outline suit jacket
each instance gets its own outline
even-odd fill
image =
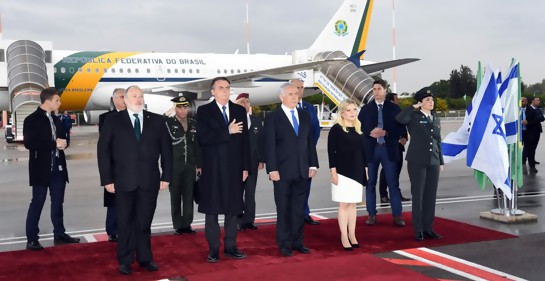
[[[432,151],[434,145],[436,145],[439,152],[439,164],[442,165],[444,164],[441,146],[441,133],[440,118],[432,110],[433,122],[429,123],[425,115],[419,110],[415,110],[412,106],[408,106],[396,116],[396,120],[401,124],[406,125],[411,136],[411,141],[408,148],[406,156],[406,160],[412,162],[427,165],[431,164]]]
[[[388,134],[384,137],[387,150],[388,156],[391,161],[400,161],[403,159],[399,159],[399,139],[403,131],[403,126],[397,122],[395,118],[401,110],[397,105],[391,102],[385,101],[383,107],[383,128]],[[377,143],[377,139],[370,136],[371,131],[378,126],[378,108],[377,103],[373,100],[361,108],[358,118],[362,125],[362,131],[365,136],[365,140],[367,160],[374,159],[374,153]]]
[[[302,109],[310,115],[311,125],[311,133],[314,144],[315,145],[317,144],[320,134],[321,126],[320,128],[320,123],[318,119],[316,110],[314,106],[312,104],[302,100]]]
[[[143,110],[142,130],[141,139],[137,140],[133,129],[133,125],[127,111],[127,109],[116,113],[112,113],[105,120],[99,138],[97,146],[97,155],[101,186],[114,183],[117,191],[132,191],[139,187],[143,189],[159,189],[160,181],[172,182],[172,147],[169,135],[162,116]],[[161,173],[158,164],[160,159]]]
[[[104,207],[114,207],[115,205],[115,195],[116,194],[108,192],[104,187],[104,196],[103,194]],[[104,122],[106,118],[114,113],[115,113],[119,112],[116,109],[103,113],[99,115],[99,125],[98,123],[99,129],[99,133],[101,132],[101,128],[103,127]]]
[[[265,123],[265,159],[267,172],[278,171],[280,175],[281,180],[295,180],[301,178],[308,179],[309,167],[318,167],[318,161],[316,149],[312,136],[310,116],[300,109],[297,109],[299,117],[299,131],[297,136],[292,125],[282,108],[278,108],[267,116]]]
[[[265,163],[265,154],[264,144],[265,146],[264,137],[264,131],[263,120],[259,117],[250,114],[251,123],[249,129],[249,135],[250,157],[250,173],[257,173],[258,163]]]
[[[526,141],[536,141],[539,139],[539,135],[542,131],[541,122],[545,121],[545,119],[540,108],[534,108],[529,105],[526,108],[526,118],[527,122],[526,129]]]
[[[44,110],[39,107],[35,111],[26,117],[24,121],[23,127],[24,147],[29,150],[29,182],[30,186],[49,186],[51,180],[53,152],[56,150],[56,141],[52,139],[52,132],[50,122]],[[60,120],[56,115],[51,114],[56,130],[56,137],[62,139],[66,139],[65,132]],[[62,166],[62,171],[68,183],[68,175],[64,150],[59,150],[58,156],[56,164]]]
[[[237,215],[243,213],[243,183],[242,178],[243,170],[249,171],[250,165],[249,141],[246,110],[242,106],[229,102],[229,124],[236,118],[236,122],[243,122],[242,133],[234,134],[229,134],[228,126],[225,122],[223,115],[215,100],[207,104],[200,106],[197,113],[197,137],[201,150],[202,160],[202,172],[199,182],[200,201],[198,211],[205,214],[216,214]]]

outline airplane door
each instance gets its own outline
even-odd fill
[[[156,78],[158,82],[164,82],[165,80],[165,76],[163,66],[160,64],[158,64],[156,70]]]

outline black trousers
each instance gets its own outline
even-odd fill
[[[153,261],[153,257],[151,247],[151,226],[156,206],[159,188],[144,189],[139,187],[135,190],[126,192],[117,190],[115,194],[117,211],[118,227],[117,256],[119,264],[129,265],[134,261],[135,251],[137,262],[148,262]]]
[[[193,193],[196,174],[196,167],[192,165],[188,165],[183,167],[180,172],[174,172],[172,183],[169,185],[171,204],[171,215],[174,229],[176,230],[180,228],[188,228],[193,221],[194,215]]]
[[[117,213],[115,205],[107,207],[107,211],[105,224],[106,232],[109,235],[117,235],[118,230],[117,229]]]
[[[241,224],[250,223],[254,223],[255,219],[256,211],[256,204],[255,199],[257,179],[258,175],[258,170],[249,174],[245,183],[244,184],[244,213],[239,216],[238,223]]]
[[[412,202],[412,209],[413,229],[415,233],[426,231],[428,232],[433,230],[433,223],[435,215],[435,210],[437,190],[439,175],[440,165],[426,165],[407,161],[407,167],[411,184]]]
[[[529,139],[524,142],[523,153],[523,162],[525,158],[527,158],[529,166],[533,168],[534,168],[536,164],[535,155],[538,144],[539,143],[540,135],[538,134],[536,139]]]
[[[65,233],[65,228],[63,222],[63,205],[65,192],[66,180],[63,174],[57,171],[52,173],[51,180],[49,186],[32,186],[32,197],[27,214],[26,225],[26,235],[28,241],[38,241],[39,227],[38,227],[41,214],[47,195],[48,188],[50,192],[51,204],[51,219],[54,230],[54,236],[58,236]]]
[[[284,249],[299,248],[303,246],[304,211],[308,184],[308,179],[300,178],[295,180],[281,180],[273,182],[274,188],[274,194],[277,213],[276,238],[277,244],[281,250]]]
[[[218,220],[218,214],[213,215],[205,214],[205,234],[207,241],[209,245],[209,253],[218,255],[221,242],[220,244],[220,237],[221,231]],[[237,247],[236,243],[237,231],[237,215],[225,215],[224,228],[225,232],[224,245],[224,249],[236,249]]]

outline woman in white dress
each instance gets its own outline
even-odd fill
[[[348,99],[341,102],[339,106],[338,115],[336,123],[330,130],[328,138],[328,148],[329,162],[331,171],[332,193],[332,201],[339,202],[338,219],[341,235],[341,242],[344,250],[350,251],[354,248],[360,248],[355,236],[356,220],[357,216],[356,211],[356,203],[361,202],[363,195],[363,186],[367,184],[364,142],[364,137],[361,130],[361,124],[357,117],[358,111],[356,103]]]

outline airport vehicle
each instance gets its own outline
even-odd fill
[[[242,92],[251,92],[253,105],[269,104],[278,102],[277,94],[279,85],[295,78],[302,78],[305,83],[305,96],[323,92],[336,102],[346,98],[352,98],[362,104],[369,99],[372,80],[368,74],[417,60],[407,59],[376,63],[361,61],[370,24],[373,0],[345,0],[314,42],[308,49],[293,51],[291,55],[242,54],[167,53],[114,52],[108,51],[77,51],[53,50],[52,42],[24,40],[0,40],[0,110],[11,111],[14,119],[16,141],[22,140],[22,122],[39,104],[39,93],[44,87],[53,86],[62,92],[60,110],[83,111],[87,122],[93,124],[98,123],[98,116],[111,108],[110,99],[112,91],[116,88],[125,88],[131,85],[138,85],[145,91],[147,110],[163,114],[171,105],[170,99],[182,93],[194,97],[193,107],[208,102],[211,97],[210,82],[213,77],[224,76],[230,79],[233,97]]]

